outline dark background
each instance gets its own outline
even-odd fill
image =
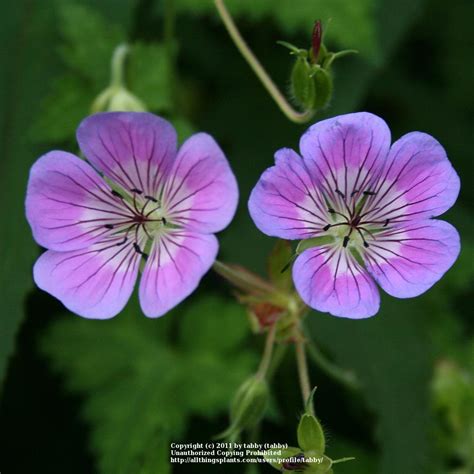
[[[156,45],[161,58],[168,53],[163,26],[164,2],[124,0],[62,2],[32,1],[2,2],[2,67],[0,97],[0,169],[2,214],[0,260],[0,369],[4,369],[0,405],[0,472],[5,473],[168,473],[168,444],[172,441],[206,441],[226,427],[226,405],[238,384],[256,368],[262,339],[249,333],[244,311],[233,302],[230,288],[211,272],[195,295],[165,318],[150,322],[140,315],[133,301],[117,319],[106,323],[85,321],[68,313],[58,301],[34,288],[30,269],[40,249],[35,245],[22,214],[28,168],[42,152],[56,147],[75,152],[74,130],[97,94],[107,86],[110,47],[125,39],[142,45],[142,61],[131,66],[130,88],[157,112],[173,120],[183,137],[191,130],[205,130],[214,135],[226,152],[239,181],[241,196],[239,211],[231,226],[220,235],[222,260],[237,262],[263,273],[267,254],[275,242],[257,231],[246,212],[246,198],[263,170],[271,164],[273,151],[284,146],[295,147],[306,126],[291,124],[278,110],[236,50],[207,1],[182,0],[169,3],[176,9],[172,65],[156,59],[143,45]],[[328,357],[357,374],[363,388],[351,391],[311,364],[311,381],[318,386],[315,407],[328,436],[328,453],[333,457],[355,455],[358,461],[338,466],[335,472],[392,474],[471,473],[474,468],[474,346],[471,290],[474,248],[472,167],[474,144],[473,1],[342,0],[338,2],[294,1],[287,16],[284,9],[288,3],[232,2],[242,32],[277,83],[285,89],[291,64],[287,51],[274,43],[281,38],[307,48],[313,19],[331,17],[326,43],[334,49],[357,47],[361,54],[340,60],[335,66],[335,94],[325,116],[364,110],[381,115],[390,126],[394,139],[415,129],[434,135],[444,146],[462,181],[461,197],[446,217],[461,233],[463,249],[458,262],[434,288],[416,300],[383,299],[381,313],[368,321],[351,321],[311,312],[306,321],[311,334]],[[260,440],[295,443],[296,424],[302,408],[291,347],[273,381],[271,410],[261,429]],[[244,472],[236,467],[176,466],[174,472]],[[227,345],[219,340],[223,333],[231,340]],[[191,336],[202,331],[201,343]],[[272,472],[270,466],[262,466],[260,472]]]

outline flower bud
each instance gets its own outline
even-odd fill
[[[241,385],[236,393],[231,405],[230,415],[231,425],[237,426],[240,431],[251,428],[257,424],[262,418],[266,408],[268,400],[269,391],[267,383],[263,378],[256,376],[252,376]]]
[[[125,61],[131,49],[125,44],[120,44],[115,48],[111,62],[111,77],[110,84],[94,101],[91,108],[92,113],[107,111],[142,112],[147,110],[143,102],[126,89],[124,77]]]
[[[92,113],[107,111],[141,112],[147,110],[142,101],[123,87],[117,86],[110,86],[101,93],[94,101],[91,108]]]
[[[308,413],[304,413],[301,418],[298,426],[297,433],[298,444],[303,451],[308,452],[315,456],[322,456],[325,450],[325,437],[321,426],[316,417]]]
[[[222,433],[217,436],[218,439],[226,438],[232,440],[237,439],[240,433],[245,430],[254,427],[260,421],[264,414],[268,402],[269,390],[267,383],[263,378],[254,375],[245,381],[238,389],[232,401],[230,409],[230,426]]]
[[[291,79],[291,91],[294,99],[297,104],[304,109],[308,109],[315,110],[324,108],[329,102],[331,98],[333,90],[333,83],[330,71],[317,64],[310,64],[306,56],[300,55],[297,58],[292,70]]]

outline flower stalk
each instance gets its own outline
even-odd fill
[[[310,120],[314,116],[315,110],[310,110],[300,112],[294,109],[275,84],[258,59],[252,51],[240,33],[232,17],[226,7],[223,0],[215,0],[214,2],[218,12],[232,40],[239,51],[250,66],[265,88],[280,109],[288,119],[296,123],[304,123]]]
[[[320,369],[326,373],[326,374],[347,387],[353,390],[360,390],[360,382],[356,375],[353,371],[339,367],[327,358],[321,351],[313,341],[308,340],[307,345],[307,350],[308,356],[314,363],[318,365]]]
[[[259,368],[257,372],[256,376],[263,379],[266,375],[270,366],[272,358],[277,326],[275,322],[273,325],[271,325],[268,331],[266,339],[263,353]]]
[[[311,394],[311,387],[307,362],[305,346],[306,342],[300,333],[297,333],[295,343],[295,352],[299,378],[302,396],[304,405],[307,402]],[[313,409],[314,411],[312,404],[309,409],[313,415]]]
[[[94,101],[91,108],[92,113],[108,111],[141,112],[146,111],[146,105],[137,97],[128,90],[126,86],[125,75],[125,66],[127,57],[130,52],[130,47],[126,44],[120,44],[115,49],[111,61],[111,79],[108,87],[100,93]]]
[[[114,51],[111,62],[111,81],[110,86],[113,87],[120,88],[125,86],[124,82],[124,78],[125,62],[130,50],[129,46],[126,44],[119,44]]]

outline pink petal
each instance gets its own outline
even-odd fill
[[[393,223],[432,217],[442,214],[454,204],[459,193],[460,185],[460,180],[448,159],[442,146],[432,136],[419,132],[413,132],[405,135],[393,144],[384,169],[379,175],[375,189],[376,193],[367,207],[373,210],[365,217],[380,222],[388,220]]]
[[[163,119],[152,114],[143,112],[110,112],[96,114],[86,118],[80,125],[77,131],[77,139],[81,149],[89,161],[109,178],[129,191],[136,189],[147,195],[157,197],[166,176],[176,155],[176,132],[170,123]]]
[[[26,215],[32,229],[35,240],[41,245],[52,250],[63,251],[74,250],[87,247],[112,232],[103,226],[111,225],[127,218],[128,214],[123,202],[112,195],[110,189],[102,178],[94,171],[92,167],[74,155],[60,151],[53,151],[39,158],[31,169],[26,198]]]
[[[231,221],[236,211],[238,200],[238,189],[236,180],[224,154],[218,145],[210,135],[203,133],[199,133],[192,136],[181,146],[166,184],[162,198],[164,207],[167,211],[168,219],[188,229],[206,233],[213,233],[224,229]]]
[[[354,319],[367,318],[376,314],[380,305],[380,297],[377,287],[365,269],[361,267],[348,251],[336,247],[324,246],[306,250],[297,258],[293,267],[293,277],[296,289],[305,303],[314,309],[323,312],[328,312],[332,315]]]
[[[320,232],[328,222],[327,207],[313,180],[313,176],[305,161],[291,149],[280,149],[275,155],[275,165],[264,172],[251,194],[248,205],[250,214],[257,227],[267,235],[288,239],[302,239],[311,237]]]
[[[178,304],[196,289],[202,277],[210,268],[215,260],[218,249],[218,243],[216,237],[211,234],[201,234],[183,230],[175,230],[162,236],[156,241],[146,264],[140,284],[139,296],[142,309],[146,316],[154,318],[161,316]]]
[[[39,287],[57,298],[71,311],[83,317],[95,319],[107,319],[113,317],[121,311],[130,297],[136,280],[139,266],[140,257],[131,245],[116,246],[116,242],[121,239],[113,239],[109,242],[96,244],[89,249],[78,250],[67,252],[47,251],[38,259],[34,267],[34,280]]]
[[[369,113],[362,112],[340,116],[319,122],[312,126],[308,130],[302,137],[300,143],[301,154],[305,160],[311,161],[314,175],[318,177],[321,186],[328,197],[334,203],[342,198],[334,191],[338,190],[348,200],[355,191],[370,191],[373,185],[374,177],[383,166],[385,162],[389,151],[391,136],[389,128],[381,118]]]
[[[400,298],[405,298],[417,296],[423,293],[436,283],[453,264],[459,255],[460,249],[460,241],[459,234],[453,226],[443,221],[437,220],[424,220],[406,224],[377,235],[376,240],[372,240],[366,252],[365,258],[368,270],[384,290],[391,295]]]

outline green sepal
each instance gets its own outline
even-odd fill
[[[320,463],[309,463],[309,466],[304,470],[305,474],[327,474],[333,472],[332,467],[333,461],[329,457],[322,455],[323,461]],[[305,457],[319,457],[309,453],[305,453]]]
[[[244,381],[238,389],[231,403],[230,410],[230,425],[226,430],[216,435],[214,439],[225,439],[229,441],[235,441],[239,437],[241,432],[247,429],[254,427],[262,418],[266,409],[269,396],[269,391],[267,382],[262,378],[254,375]]]
[[[269,391],[267,382],[262,377],[252,376],[241,385],[237,391],[231,404],[230,415],[231,426],[235,426],[241,431],[255,426],[262,418],[266,408],[268,400]]]
[[[313,402],[314,396],[316,392],[318,387],[316,385],[312,390],[305,404],[305,414],[307,414],[311,415],[313,412]]]
[[[282,470],[282,465],[285,460],[286,459],[297,455],[301,453],[301,449],[297,447],[289,447],[287,448],[281,449],[281,455],[276,456],[273,454],[268,454],[267,456],[268,451],[265,452],[264,457],[265,461],[273,467],[281,472]],[[283,462],[277,463],[269,461],[276,458],[281,458]]]
[[[306,452],[310,451],[315,457],[323,455],[325,448],[325,437],[321,426],[316,417],[310,414],[303,414],[298,425],[297,434],[298,443],[302,450]]]
[[[308,51],[304,49],[299,48],[294,45],[290,43],[285,41],[280,40],[276,43],[290,50],[292,55],[293,54],[294,54],[304,58],[308,58]]]
[[[296,250],[296,254],[300,254],[306,250],[315,247],[317,247],[334,243],[334,237],[327,235],[329,236],[321,236],[303,240],[298,243]]]
[[[316,93],[315,82],[312,77],[312,68],[307,59],[303,57],[299,56],[296,60],[293,67],[291,75],[291,92],[295,102],[305,110],[313,110],[316,97]]]
[[[333,82],[332,77],[330,73],[327,69],[317,66],[313,67],[313,71],[312,75],[315,85],[315,97],[313,107],[315,109],[322,109],[328,105],[332,96],[333,90]]]
[[[332,461],[332,464],[344,463],[350,461],[357,459],[354,457],[343,457],[345,458],[340,458]]]
[[[290,272],[282,272],[286,265],[292,260],[293,252],[289,241],[278,239],[268,258],[268,272],[269,278],[273,285],[279,289],[285,291],[290,291],[293,286],[291,274]]]
[[[324,58],[321,62],[322,66],[326,69],[329,69],[334,61],[335,60],[351,54],[356,54],[360,53],[356,50],[348,49],[350,50],[343,50],[335,53],[331,52],[332,53],[327,53]]]
[[[319,52],[316,62],[315,60],[312,49],[309,50],[309,58],[312,64],[316,64],[316,63],[321,65],[325,62],[324,61],[328,54],[332,54],[333,53],[328,53],[327,47],[322,43],[321,43]]]

